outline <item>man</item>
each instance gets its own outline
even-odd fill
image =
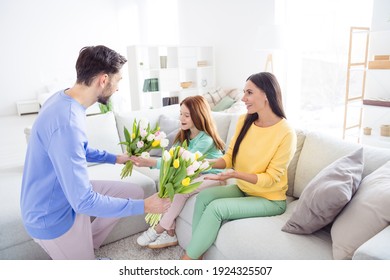
[[[104,46],[92,46],[81,49],[76,64],[77,80],[74,86],[56,93],[43,106],[33,126],[26,156],[22,183],[21,200],[22,220],[27,231],[52,259],[94,259],[94,249],[100,246],[120,217],[150,213],[164,213],[170,205],[169,199],[159,199],[156,194],[143,200],[143,190],[138,186],[131,183],[103,181],[89,181],[87,166],[87,162],[112,163],[124,164],[130,159],[128,155],[115,155],[89,147],[85,129],[86,124],[85,113],[86,109],[97,101],[105,105],[112,94],[118,90],[118,84],[121,79],[121,68],[127,61],[123,56]],[[91,216],[98,217],[91,223]]]

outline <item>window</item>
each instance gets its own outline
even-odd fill
[[[319,130],[342,137],[342,133],[344,114],[344,102],[346,90],[346,81],[349,45],[349,34],[351,26],[360,26],[369,27],[371,23],[372,10],[373,4],[372,0],[367,1],[359,0],[318,0],[314,1],[306,0],[297,0],[295,1],[285,1],[283,7],[287,37],[285,46],[287,66],[287,78],[285,92],[287,101],[286,106],[288,116],[293,122],[295,126],[313,130]]]

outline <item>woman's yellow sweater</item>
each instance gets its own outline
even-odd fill
[[[239,147],[234,166],[232,164],[232,154],[235,143],[241,129],[244,123],[245,115],[239,118],[234,135],[227,151],[223,158],[226,164],[226,168],[233,168],[237,171],[253,174],[257,174],[257,184],[252,184],[242,180],[237,180],[237,184],[240,189],[248,195],[263,197],[272,200],[285,200],[288,187],[287,182],[287,169],[290,162],[294,155],[296,148],[296,134],[294,130],[284,118],[273,126],[267,127],[259,127],[254,124],[248,130]]]

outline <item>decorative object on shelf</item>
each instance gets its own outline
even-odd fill
[[[192,85],[192,81],[187,81],[185,82],[181,82],[180,85],[183,89],[188,88]]]
[[[172,97],[166,97],[162,98],[163,106],[167,106],[175,104],[179,104],[179,98],[178,96],[174,96]]]
[[[390,55],[375,55],[373,61],[369,61],[368,66],[369,69],[390,69]]]
[[[163,68],[167,68],[167,56],[160,56],[160,68],[165,69]]]
[[[381,128],[381,136],[390,137],[390,125],[382,125]]]
[[[202,79],[201,83],[202,87],[206,87],[207,85],[207,79]]]
[[[157,78],[152,78],[150,79],[145,79],[144,81],[143,92],[148,92],[159,91],[159,87],[158,80]]]
[[[382,106],[380,107],[390,107],[390,99],[364,99],[363,101],[363,105]]]
[[[365,127],[363,130],[364,135],[371,135],[372,129],[371,127]]]
[[[208,65],[206,60],[201,60],[203,61],[197,61],[197,66],[200,67],[204,67]]]

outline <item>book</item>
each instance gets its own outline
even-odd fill
[[[143,88],[143,92],[148,92],[150,87],[150,79],[145,79],[144,82]]]
[[[158,79],[157,78],[153,78],[151,79],[150,80],[150,86],[149,91],[159,91]]]

